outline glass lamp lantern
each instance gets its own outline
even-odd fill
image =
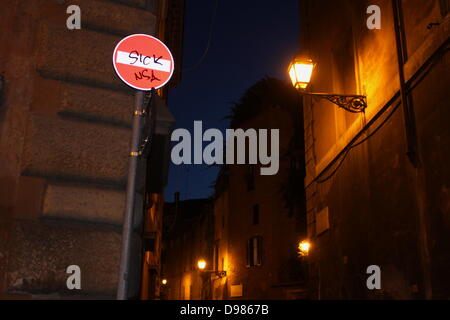
[[[339,107],[344,109],[349,112],[356,113],[364,112],[367,106],[367,101],[366,96],[354,94],[350,95],[346,94],[324,93],[307,92],[306,89],[310,82],[315,63],[309,58],[301,58],[297,57],[291,62],[288,69],[288,73],[292,83],[293,87],[299,91],[301,95],[304,95],[316,97],[328,100]]]
[[[309,84],[314,66],[312,60],[308,59],[304,59],[296,58],[290,63],[288,70],[289,75],[293,85],[297,89],[305,89]]]

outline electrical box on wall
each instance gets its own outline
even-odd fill
[[[242,297],[243,295],[243,285],[241,284],[237,285],[231,285],[230,288],[230,297]]]

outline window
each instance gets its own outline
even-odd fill
[[[216,240],[215,242],[214,253],[214,268],[217,272],[219,269],[219,248],[220,240]]]
[[[254,182],[255,170],[255,166],[253,165],[249,165],[247,171],[246,177],[247,187],[247,191],[249,191],[254,190],[255,186]]]
[[[155,248],[155,239],[151,238],[144,238],[144,251],[149,252],[154,252]]]
[[[448,13],[450,9],[450,5],[449,0],[440,0],[440,7],[441,17],[444,18],[445,18]]]
[[[145,232],[144,234],[143,243],[144,251],[149,252],[154,252],[156,247],[156,234],[153,232]]]
[[[255,225],[259,224],[259,205],[257,204],[253,206],[252,219],[252,224]]]
[[[247,267],[258,266],[262,265],[262,237],[260,236],[257,236],[250,238],[247,243]]]

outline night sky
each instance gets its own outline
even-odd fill
[[[228,120],[223,118],[228,114],[233,102],[237,102],[247,89],[263,77],[268,76],[287,79],[286,70],[291,59],[298,51],[299,20],[298,0],[283,0],[281,6],[275,1],[259,0],[219,0],[214,22],[210,48],[201,65],[192,70],[204,53],[207,43],[216,0],[186,0],[183,61],[183,72],[181,82],[177,87],[169,90],[169,107],[176,119],[176,128],[186,128],[192,132],[194,120],[203,120],[203,131],[209,128],[218,128],[223,131],[228,125]],[[219,169],[202,165],[175,165],[170,162],[168,183],[165,193],[166,201],[173,201],[173,192],[180,191],[182,199],[200,198],[210,196],[213,191],[211,186]]]

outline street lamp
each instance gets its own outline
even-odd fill
[[[200,270],[204,270],[206,266],[206,261],[204,259],[200,259],[199,261],[198,259],[197,265]]]
[[[288,69],[289,74],[293,85],[296,89],[305,89],[309,84],[313,69],[314,65],[311,59],[305,59],[295,58],[291,63]]]
[[[299,242],[298,246],[299,254],[303,257],[308,256],[310,248],[311,248],[311,243],[307,240],[303,240]]]
[[[162,285],[166,285],[168,281],[166,280],[168,279],[162,279],[162,282],[161,280]]]
[[[315,65],[311,59],[295,58],[290,64],[288,68],[288,72],[294,88],[299,89],[301,94],[320,97],[321,98],[326,99],[349,112],[356,113],[363,112],[367,106],[366,96],[360,95],[346,95],[330,93],[313,93],[305,91],[311,79],[312,73]]]
[[[204,273],[207,273],[214,274],[221,278],[226,276],[226,271],[212,270],[205,270],[207,264],[205,260],[203,259],[199,259],[197,263],[197,265],[200,271]]]

